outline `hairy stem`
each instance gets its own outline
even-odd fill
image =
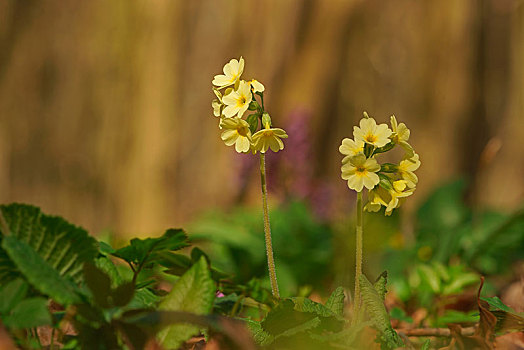
[[[363,235],[362,212],[362,191],[357,193],[356,211],[357,209],[356,234],[356,261],[355,284],[354,302],[353,321],[353,325],[357,321],[360,309],[361,300],[360,285],[359,281],[362,274],[363,246],[362,248]]]
[[[261,186],[262,192],[263,204],[264,222],[265,242],[267,255],[269,275],[271,284],[272,293],[274,297],[278,299],[280,298],[276,274],[275,264],[273,254],[271,234],[268,208],[267,193],[266,177],[265,162],[265,153],[260,153]]]

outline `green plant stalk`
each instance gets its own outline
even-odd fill
[[[268,264],[269,275],[271,284],[272,294],[274,298],[278,299],[280,298],[276,274],[275,264],[273,254],[272,242],[271,235],[268,206],[267,195],[266,175],[265,164],[265,153],[260,153],[261,186],[263,203],[264,223],[265,241]]]
[[[356,261],[355,284],[354,303],[353,318],[352,323],[356,324],[360,312],[361,298],[360,285],[359,281],[362,274],[363,246],[362,248],[363,235],[362,212],[362,191],[357,193],[356,211],[357,209],[356,232]]]

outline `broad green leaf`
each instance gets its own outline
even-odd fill
[[[189,245],[187,237],[183,230],[179,229],[168,229],[161,237],[141,239],[136,238],[131,240],[128,246],[118,249],[112,254],[129,262],[139,266],[145,266],[157,259],[160,252],[175,251],[183,248]]]
[[[40,297],[32,298],[26,299],[17,304],[11,311],[9,315],[5,316],[2,321],[11,329],[18,329],[31,328],[49,324],[51,324],[51,317],[47,305],[47,299]]]
[[[5,236],[2,242],[2,247],[33,287],[45,295],[50,297],[59,303],[65,305],[80,301],[79,294],[79,288],[69,279],[60,275],[59,271],[45,261],[31,246],[12,235]]]
[[[203,256],[199,261],[195,264],[177,281],[172,290],[161,303],[158,310],[175,311],[184,311],[191,312],[195,314],[206,314],[210,312],[212,308],[215,295],[215,285],[211,277],[207,262]],[[160,342],[164,347],[171,349],[176,349],[185,341],[191,337],[199,333],[199,327],[191,324],[175,324],[163,328],[157,335]]]
[[[26,296],[28,288],[28,284],[21,279],[17,279],[10,282],[4,286],[0,290],[0,315],[8,313],[11,310]]]
[[[289,299],[283,299],[270,311],[261,323],[263,329],[273,336],[277,336],[282,333],[291,328],[294,328],[303,324],[318,316],[310,312],[303,312],[295,310],[295,304],[293,300]]]
[[[383,301],[378,293],[364,275],[361,275],[359,279],[363,303],[366,308],[366,311],[370,317],[375,327],[381,334],[381,338],[386,345],[391,348],[396,348],[404,345],[401,339],[391,326],[389,316],[385,307]]]
[[[93,260],[98,252],[95,240],[83,229],[67,222],[62,218],[43,214],[38,207],[21,204],[0,205],[2,211],[10,230],[11,236],[24,243],[40,257],[40,262],[57,271],[58,275],[72,280],[78,284],[82,279],[82,266],[84,262]],[[7,262],[5,252],[0,248],[0,284],[4,283],[20,270],[20,266]],[[5,239],[7,233],[1,232],[0,237]]]
[[[326,307],[330,310],[336,315],[341,317],[343,316],[344,302],[345,295],[344,294],[344,290],[341,286],[335,289],[335,290],[330,296],[326,302]]]
[[[86,263],[83,268],[84,272],[84,277],[85,281],[93,296],[95,303],[99,306],[103,308],[109,308],[111,305],[109,301],[109,297],[111,293],[111,280],[104,272],[97,268],[94,264]]]
[[[123,280],[118,270],[114,264],[109,257],[100,255],[95,261],[95,266],[109,276],[111,283],[111,287],[116,287],[122,284]]]

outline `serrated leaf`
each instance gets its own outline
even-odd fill
[[[373,285],[374,288],[377,292],[383,301],[385,300],[385,296],[387,292],[387,271],[383,271],[378,277]]]
[[[326,302],[326,307],[330,310],[336,315],[341,317],[343,316],[344,302],[345,296],[343,287],[339,287],[335,289],[335,290],[330,296]]]
[[[175,251],[183,248],[189,246],[187,235],[180,229],[168,229],[161,237],[141,239],[136,238],[131,240],[129,245],[119,249],[112,253],[114,255],[136,265],[145,266],[149,264],[159,257],[157,253],[169,251]]]
[[[246,325],[247,327],[250,331],[253,337],[253,338],[258,345],[265,346],[269,345],[274,341],[275,337],[264,330],[260,322],[254,321],[249,319],[245,319]]]
[[[336,314],[325,306],[321,304],[304,297],[295,297],[290,299],[294,302],[294,310],[302,312],[308,312],[323,317],[332,317]]]
[[[4,237],[2,244],[2,248],[6,251],[13,262],[35,289],[50,297],[59,303],[65,305],[75,303],[80,301],[79,295],[80,293],[79,288],[69,279],[61,276],[59,272],[50,265],[26,243],[17,239],[14,235]]]
[[[51,324],[51,317],[47,305],[47,299],[39,297],[33,298],[26,299],[17,304],[11,311],[9,315],[5,316],[2,321],[11,329],[18,329],[31,328]]]
[[[78,284],[82,279],[82,266],[84,262],[93,260],[98,253],[96,242],[85,230],[69,223],[59,217],[46,215],[41,212],[39,208],[33,206],[15,203],[8,205],[1,205],[0,208],[9,227],[11,235],[31,248],[48,265],[57,271],[59,275],[71,279]],[[19,267],[9,263],[4,251],[0,248],[0,285],[15,276]],[[5,237],[5,232],[0,232],[0,238]]]
[[[360,284],[362,299],[363,303],[366,307],[366,311],[370,317],[375,327],[381,334],[382,340],[391,348],[399,347],[404,345],[402,340],[394,330],[391,325],[388,313],[380,296],[378,293],[364,275],[361,275],[359,280]]]
[[[199,261],[195,264],[177,281],[172,290],[161,303],[158,310],[175,311],[185,311],[197,314],[206,314],[210,312],[213,305],[215,294],[215,285],[211,277],[207,262],[203,256]],[[177,348],[186,340],[199,333],[199,327],[194,325],[186,324],[175,324],[163,328],[157,335],[160,342],[165,348]]]

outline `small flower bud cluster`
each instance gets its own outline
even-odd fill
[[[256,80],[246,81],[240,79],[244,69],[244,59],[240,56],[240,60],[232,59],[223,68],[223,74],[216,75],[212,82],[214,92],[217,98],[212,101],[214,115],[220,118],[219,126],[222,131],[221,137],[227,146],[235,145],[235,149],[238,153],[257,152],[265,153],[270,148],[274,153],[284,148],[283,138],[289,137],[284,130],[279,128],[273,128],[270,116],[264,109],[263,94],[265,89],[264,85]],[[254,112],[243,119],[248,110]],[[261,102],[256,100],[257,95]]]
[[[362,191],[364,187],[368,189],[368,202],[363,209],[375,212],[380,210],[381,206],[386,207],[385,214],[390,215],[394,209],[399,207],[403,200],[414,193],[418,179],[414,172],[420,165],[419,157],[408,142],[410,131],[403,122],[398,124],[395,116],[390,116],[391,130],[387,124],[378,124],[364,111],[364,118],[360,120],[359,127],[355,126],[353,133],[354,139],[344,138],[339,150],[344,156],[341,167],[342,179],[347,180],[348,187],[358,192]],[[404,149],[404,156],[398,165],[389,163],[379,164],[377,160],[379,155],[391,150],[398,145]]]

